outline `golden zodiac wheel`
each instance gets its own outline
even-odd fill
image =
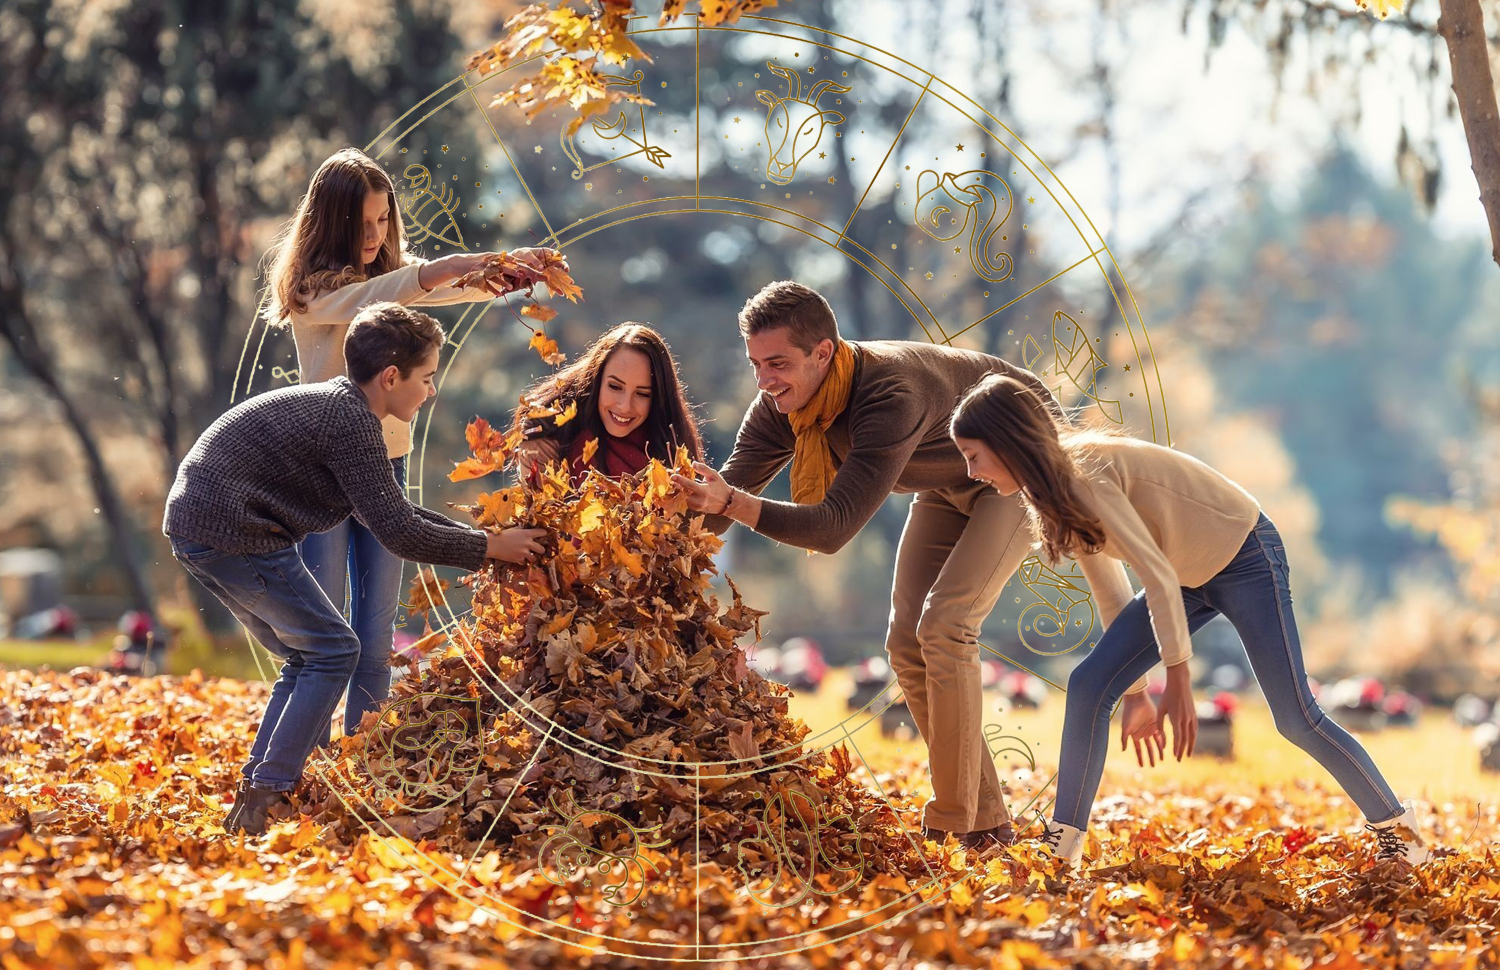
[[[1004,122],[932,72],[857,39],[784,20],[749,17],[732,26],[704,28],[690,22],[662,28],[640,19],[631,37],[655,58],[641,69],[608,80],[649,97],[668,88],[694,91],[690,112],[635,105],[567,134],[566,119],[543,119],[502,138],[487,96],[504,73],[461,75],[408,110],[365,148],[395,175],[409,236],[431,252],[552,244],[571,256],[597,253],[618,263],[631,249],[630,227],[642,219],[670,219],[685,234],[741,226],[761,245],[792,245],[849,262],[848,272],[868,274],[887,314],[931,341],[964,346],[985,335],[1010,359],[1031,369],[1089,420],[1131,428],[1170,444],[1161,378],[1139,308],[1102,236],[1063,182]],[[856,735],[888,714],[900,693],[893,681],[859,710],[786,749],[711,765],[626,753],[551,722],[522,697],[492,697],[575,759],[649,782],[688,787],[700,812],[707,786],[763,777],[763,804],[712,879],[739,878],[744,906],[771,911],[818,896],[841,896],[840,918],[797,934],[758,941],[757,958],[840,939],[897,920],[968,877],[928,865],[930,880],[876,906],[859,907],[864,861],[856,834],[856,867],[825,849],[852,821],[775,782],[776,774],[811,756],[864,759]],[[483,840],[461,868],[422,849],[382,817],[381,808],[420,796],[424,782],[440,779],[451,803],[480,754],[460,714],[465,699],[448,697],[406,725],[390,712],[370,757],[416,743],[429,728],[444,757],[423,779],[399,779],[374,792],[349,779],[328,778],[394,854],[435,883],[521,932],[591,950],[686,962],[725,962],[746,948],[705,939],[697,924],[643,941],[601,919],[581,927],[572,919],[545,914],[471,873],[491,846]],[[631,824],[610,805],[585,805],[554,792],[532,900],[590,876],[608,905],[628,911],[664,865],[658,827]],[[1099,624],[1083,578],[1032,558],[1012,582],[1018,641],[1037,656],[1056,656],[1091,644]],[[414,500],[438,507],[459,497],[444,475],[455,455],[425,455],[432,422],[461,423],[440,398],[420,415],[408,486]],[[268,335],[259,323],[248,333],[236,395],[296,374],[263,361]],[[731,75],[705,70],[704,47],[722,40],[767,52],[757,65]],[[453,327],[438,380],[448,382],[469,338],[496,308],[472,303]],[[991,755],[1037,770],[1035,745],[991,723],[984,733]],[[680,858],[678,878],[704,890],[706,848]],[[563,190],[542,196],[527,184],[542,165],[567,175]],[[1011,806],[1015,815],[1045,807],[1050,779]],[[1107,293],[1110,313],[1088,317],[1084,296]],[[863,97],[876,89],[892,124]],[[725,325],[723,347],[738,355],[737,335]],[[600,828],[613,833],[609,846],[588,844]],[[883,225],[913,228],[893,242]],[[460,619],[450,606],[440,624],[446,631]],[[875,796],[890,802],[869,767]]]

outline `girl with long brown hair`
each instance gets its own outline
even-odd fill
[[[344,338],[359,309],[379,301],[425,306],[484,301],[503,294],[498,288],[457,288],[448,284],[481,265],[490,253],[458,253],[427,261],[409,251],[392,179],[378,163],[360,150],[348,147],[332,154],[319,166],[293,216],[267,254],[269,280],[261,311],[270,326],[292,328],[300,384],[320,383],[345,374]],[[355,733],[362,715],[388,696],[391,676],[388,664],[401,588],[402,561],[386,550],[365,525],[350,517],[329,532],[309,534],[300,546],[301,556],[330,600],[342,609],[348,594],[348,619],[361,644],[360,658],[348,688],[344,722],[345,734]],[[398,482],[405,487],[407,456],[411,449],[410,423],[390,415],[382,421],[388,451]],[[528,249],[511,253],[527,259]]]
[[[530,476],[540,462],[565,457],[575,485],[592,467],[613,478],[640,471],[653,457],[671,465],[679,446],[685,446],[692,461],[702,460],[703,448],[696,421],[687,403],[670,348],[658,332],[643,323],[625,322],[600,335],[572,365],[537,382],[526,394],[527,405],[517,409],[513,424],[526,432],[529,440],[521,455],[522,473]],[[559,426],[550,421],[530,422],[525,415],[531,407],[557,405],[571,401],[577,404],[577,418]]]
[[[1431,855],[1418,832],[1414,809],[1399,802],[1363,747],[1320,709],[1309,689],[1291,601],[1285,547],[1276,527],[1244,489],[1198,459],[1156,444],[1102,432],[1063,427],[1031,388],[1007,376],[981,380],[956,406],[949,431],[967,463],[970,477],[989,484],[1003,495],[1019,494],[1029,510],[1033,530],[1049,560],[1069,556],[1079,561],[1106,629],[1093,650],[1070,674],[1053,817],[1041,834],[1042,843],[1077,866],[1081,861],[1088,818],[1105,763],[1110,713],[1123,696],[1121,750],[1133,739],[1139,762],[1165,755],[1165,722],[1172,721],[1175,757],[1192,755],[1197,721],[1188,666],[1191,632],[1222,613],[1237,629],[1280,732],[1326,767],[1365,814],[1380,857],[1420,864]],[[1167,664],[1167,688],[1155,710],[1144,693],[1146,673],[1160,660]],[[1145,587],[1135,595],[1121,563],[1130,562]]]

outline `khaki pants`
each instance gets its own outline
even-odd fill
[[[918,493],[914,500],[898,547],[886,648],[894,672],[917,727],[928,748],[934,798],[925,805],[924,826],[959,833],[990,828],[1010,818],[984,737],[978,635],[981,623],[994,607],[1002,590],[1030,551],[1032,536],[1019,498],[1001,496],[988,486],[976,485]]]

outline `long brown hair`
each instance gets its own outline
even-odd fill
[[[266,255],[269,283],[261,313],[272,326],[289,323],[292,314],[306,312],[308,302],[322,292],[394,270],[408,262],[404,233],[392,180],[380,165],[357,148],[346,148],[332,154],[319,166],[295,212]],[[383,192],[387,198],[390,216],[386,238],[373,263],[362,264],[363,208],[369,192]]]
[[[1074,486],[1080,474],[1076,461],[1099,432],[1074,429],[1057,416],[1033,389],[1015,378],[992,373],[970,388],[959,402],[950,421],[950,436],[981,441],[1008,469],[1022,489],[1022,495],[1031,512],[1032,527],[1050,561],[1100,551],[1106,539],[1103,524],[1077,496]]]
[[[626,346],[644,353],[650,362],[652,389],[650,409],[643,425],[647,435],[647,455],[671,463],[680,444],[686,446],[693,461],[703,460],[703,445],[692,411],[686,402],[674,359],[664,338],[648,325],[625,321],[599,336],[572,365],[531,385],[525,396],[530,406],[544,406],[571,400],[577,403],[577,417],[559,428],[545,423],[541,435],[555,439],[563,453],[586,431],[601,439],[608,433],[598,415],[598,402],[605,364],[616,350]],[[529,406],[524,405],[516,410],[512,426],[534,430],[525,416]]]

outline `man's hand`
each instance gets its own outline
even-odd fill
[[[1156,719],[1156,731],[1162,734],[1164,722],[1170,718],[1173,726],[1173,752],[1178,761],[1191,756],[1194,748],[1197,728],[1197,718],[1187,662],[1167,667],[1167,679],[1166,688],[1159,703]]]
[[[547,464],[559,458],[559,446],[554,439],[538,438],[524,441],[518,445],[514,454],[518,469],[523,479],[528,478],[534,473],[538,473]]]
[[[540,538],[546,534],[547,529],[512,527],[496,533],[488,533],[486,558],[512,563],[522,563],[543,552],[543,548],[540,543]]]
[[[702,462],[694,462],[693,467],[701,478],[695,479],[678,474],[672,475],[672,483],[685,492],[689,507],[694,511],[715,514],[723,514],[730,497],[732,489],[712,467]]]
[[[1133,740],[1138,764],[1145,768],[1148,757],[1153,768],[1159,760],[1164,760],[1165,744],[1166,740],[1157,723],[1157,711],[1143,690],[1137,693],[1125,695],[1120,710],[1121,738],[1121,751],[1126,750],[1127,743]]]

